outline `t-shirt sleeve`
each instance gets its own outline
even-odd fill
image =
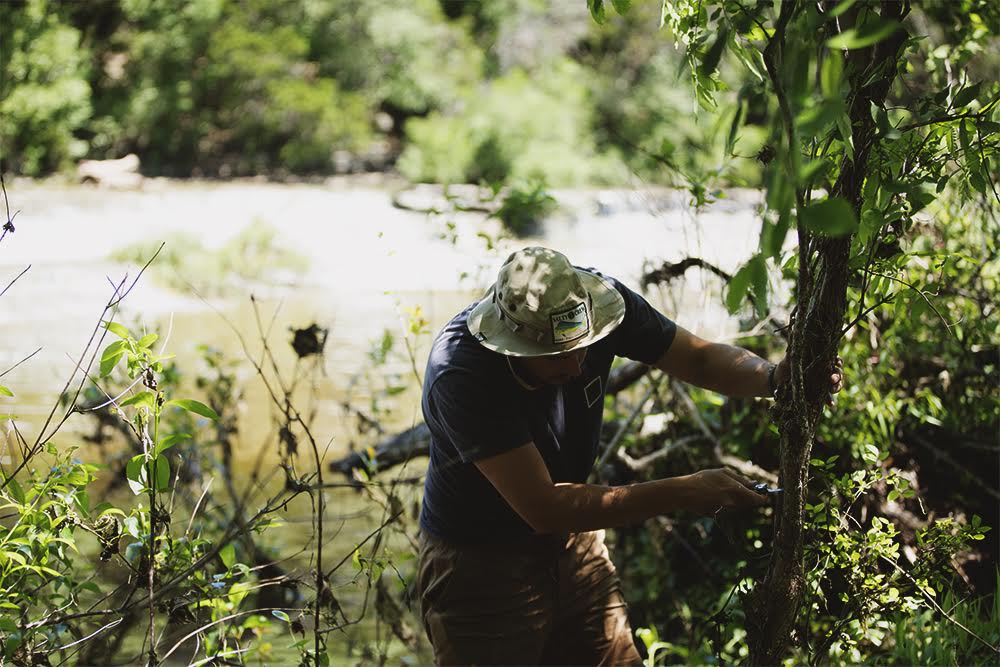
[[[611,335],[617,356],[621,356],[650,365],[659,360],[673,342],[676,332],[676,324],[654,308],[640,295],[613,278],[608,278],[625,299],[625,316],[623,321]]]
[[[425,416],[432,431],[454,446],[462,462],[469,463],[514,449],[533,440],[526,421],[513,411],[509,401],[490,394],[481,381],[477,382],[469,374],[462,372],[443,373],[436,380],[429,391]]]

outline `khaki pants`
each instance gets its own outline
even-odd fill
[[[455,546],[422,534],[417,585],[420,595],[423,622],[439,665],[642,665],[641,658],[635,647],[618,578],[604,542],[604,531],[574,534],[566,538],[539,538],[515,544],[472,546]]]

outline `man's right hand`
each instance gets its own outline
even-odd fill
[[[756,507],[768,504],[768,499],[753,490],[753,482],[725,468],[698,471],[684,478],[687,483],[689,494],[686,504],[688,509],[703,515],[711,515],[723,509]]]

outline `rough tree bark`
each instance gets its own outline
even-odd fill
[[[797,301],[788,352],[792,379],[780,390],[773,411],[780,430],[780,483],[785,492],[775,514],[773,551],[765,579],[748,599],[747,627],[751,665],[779,665],[791,644],[805,585],[803,528],[806,483],[812,443],[828,395],[829,379],[845,320],[851,236],[832,238],[808,234],[799,226],[800,258]],[[869,48],[849,52],[848,59],[854,70],[848,106],[854,145],[854,160],[844,159],[839,176],[829,195],[846,199],[860,219],[863,183],[867,174],[868,158],[877,141],[870,105],[883,106],[889,87],[896,75],[902,45],[908,34],[900,29],[893,36]],[[887,0],[880,6],[883,19],[900,21],[908,11],[908,4]],[[780,96],[780,81],[771,61],[768,68]],[[780,40],[774,52],[765,56],[781,58]]]

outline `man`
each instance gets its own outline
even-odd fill
[[[562,254],[545,248],[528,248],[511,254],[500,270],[497,281],[486,297],[452,319],[434,341],[425,374],[422,407],[431,435],[431,455],[421,516],[421,543],[418,582],[424,624],[439,664],[512,665],[563,664],[586,665],[642,664],[632,638],[618,578],[603,541],[605,529],[684,509],[709,515],[723,508],[765,505],[748,480],[723,468],[614,488],[585,483],[597,455],[606,383],[614,356],[622,356],[653,365],[676,378],[732,396],[770,396],[787,373],[785,364],[774,365],[742,348],[708,342],[675,325],[624,285],[595,271],[576,268]],[[830,377],[839,391],[840,375]]]

